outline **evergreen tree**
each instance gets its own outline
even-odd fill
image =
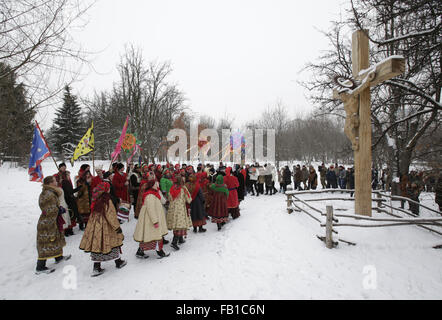
[[[5,64],[0,62],[0,74],[5,75],[0,78],[0,124],[0,154],[7,159],[11,157],[16,160],[24,161],[29,158],[30,142],[32,141],[33,127],[33,120],[35,113],[30,106],[25,94],[24,83],[17,84],[17,75]]]
[[[71,87],[66,86],[63,100],[63,104],[60,108],[56,110],[56,117],[54,121],[54,125],[52,130],[53,147],[54,151],[58,157],[65,161],[71,157],[85,130],[82,120],[82,111],[80,106],[77,102],[77,97],[71,93]]]

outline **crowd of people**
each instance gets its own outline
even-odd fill
[[[132,207],[137,223],[133,238],[139,245],[135,257],[142,259],[148,258],[147,251],[154,250],[161,259],[169,256],[162,247],[170,242],[165,237],[172,230],[171,248],[178,250],[185,243],[188,230],[192,228],[194,233],[205,233],[208,220],[215,224],[219,232],[230,218],[237,219],[240,215],[239,205],[246,195],[246,169],[238,165],[233,168],[224,166],[221,162],[216,172],[213,166],[200,164],[195,169],[192,165],[151,164],[135,165],[131,163],[126,167],[121,163],[114,163],[108,171],[103,170],[102,166],[95,167],[95,177],[92,173],[89,165],[83,164],[76,176],[72,178],[64,163],[60,164],[57,173],[44,179],[42,192],[39,198],[39,204],[42,212],[37,227],[37,246],[38,256],[36,274],[51,273],[55,269],[46,267],[46,260],[54,258],[56,263],[70,259],[72,255],[63,255],[63,248],[66,244],[65,238],[74,234],[74,229],[77,225],[83,233],[79,248],[90,255],[93,263],[92,277],[100,275],[105,271],[101,266],[102,262],[114,260],[117,268],[122,268],[128,263],[121,256],[124,237],[121,225],[129,219],[129,214]]]
[[[114,260],[117,268],[123,268],[127,262],[121,258],[124,235],[121,227],[128,219],[132,208],[137,222],[133,238],[139,244],[135,257],[145,259],[149,257],[146,252],[155,250],[159,259],[171,255],[163,250],[164,245],[171,242],[165,238],[171,230],[173,235],[170,246],[175,250],[179,250],[186,240],[188,230],[193,228],[193,233],[203,233],[208,230],[204,228],[209,220],[216,225],[219,232],[230,218],[237,219],[240,215],[240,204],[248,194],[252,196],[269,195],[286,192],[289,188],[295,190],[315,190],[320,183],[323,189],[328,188],[355,189],[354,168],[335,165],[327,167],[322,162],[317,172],[313,166],[299,165],[293,166],[293,170],[286,166],[278,170],[272,165],[255,163],[250,165],[227,167],[221,162],[216,170],[213,164],[199,164],[195,169],[192,165],[180,164],[128,164],[126,168],[123,163],[113,163],[107,172],[100,166],[96,166],[94,176],[89,165],[83,164],[75,177],[72,178],[64,163],[60,164],[57,173],[44,179],[42,192],[39,198],[39,205],[42,211],[37,228],[37,246],[38,256],[36,274],[51,273],[55,269],[46,267],[46,260],[54,258],[56,263],[70,259],[72,255],[63,255],[63,248],[66,244],[65,238],[74,234],[73,230],[77,225],[83,233],[79,248],[90,255],[93,265],[92,277],[100,275],[105,271],[101,266],[102,262]],[[403,196],[418,202],[420,193],[423,189],[436,192],[436,202],[442,207],[442,181],[440,177],[428,185],[422,175],[412,171],[409,176],[402,176],[400,185]],[[373,169],[372,174],[374,190],[379,185],[387,191],[391,187],[391,176],[387,170],[382,171],[380,184],[377,171]],[[419,206],[410,201],[410,210],[419,214]],[[275,187],[279,182],[279,192]]]

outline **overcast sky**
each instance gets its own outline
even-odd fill
[[[225,113],[229,114],[238,126],[249,120],[257,119],[263,110],[281,100],[290,110],[289,116],[307,113],[313,109],[305,97],[308,93],[296,81],[309,77],[307,73],[299,73],[306,63],[315,59],[329,45],[319,31],[330,28],[330,21],[338,18],[348,4],[348,0],[312,0],[308,1],[282,0],[99,0],[88,13],[89,24],[75,36],[86,50],[97,52],[93,61],[96,72],[92,71],[81,81],[73,85],[74,95],[91,96],[94,91],[109,90],[118,79],[116,67],[127,43],[142,48],[145,60],[169,61],[173,69],[170,81],[176,83],[185,94],[188,106],[195,112],[220,117]],[[47,123],[53,111],[38,112],[37,119]]]

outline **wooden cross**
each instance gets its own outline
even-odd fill
[[[342,100],[346,114],[346,118],[344,131],[352,143],[352,148],[354,152],[355,176],[355,213],[361,215],[368,216],[372,216],[372,173],[372,147],[371,111],[370,88],[385,81],[403,73],[405,69],[405,58],[394,55],[369,68],[369,40],[367,36],[369,30],[360,30],[353,33],[352,38],[352,68],[353,78],[360,83],[352,87],[339,90],[335,89],[333,93],[333,98]]]

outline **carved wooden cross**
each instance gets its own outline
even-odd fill
[[[405,61],[403,57],[393,56],[379,63],[372,67],[369,67],[369,40],[367,36],[368,30],[360,30],[353,33],[352,38],[352,67],[353,77],[356,81],[360,81],[359,85],[352,89],[348,88],[341,90],[335,89],[333,95],[335,99],[341,99],[344,104],[344,108],[346,112],[346,118],[344,131],[352,143],[352,148],[354,152],[355,176],[355,213],[361,215],[372,216],[372,195],[371,191],[372,181],[372,152],[371,148],[372,144],[371,111],[370,88],[380,83],[403,73],[405,69]]]

